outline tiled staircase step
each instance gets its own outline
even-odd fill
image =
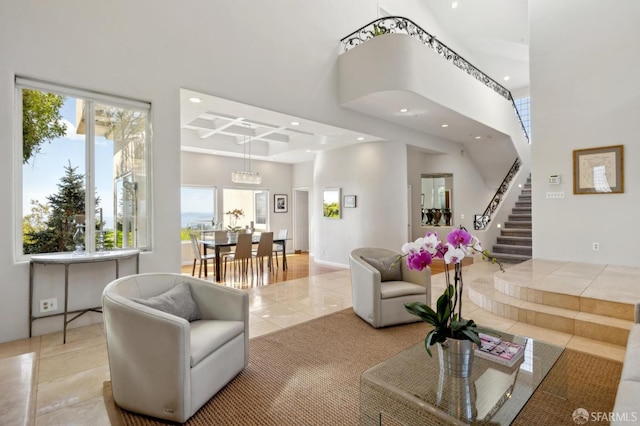
[[[507,229],[503,228],[501,232],[502,236],[511,236],[528,237],[532,237],[532,231],[531,229],[517,228],[513,228]]]
[[[578,311],[588,314],[592,314],[614,318],[627,321],[634,321],[635,311],[635,305],[631,302],[627,303],[580,296],[580,293],[560,292],[561,288],[557,291],[551,291],[537,288],[521,281],[523,277],[511,275],[508,270],[506,273],[500,273],[494,274],[494,289],[504,294],[526,301]]]
[[[531,247],[532,243],[532,237],[506,236],[498,236],[497,239],[497,244],[515,245],[522,246],[526,246]]]
[[[518,198],[518,202],[526,203],[530,203],[532,202],[532,198],[529,194],[529,196],[520,195]]]
[[[526,221],[531,222],[532,218],[532,214],[523,214],[520,213],[516,214],[512,214],[508,216],[508,220],[511,221]]]
[[[504,254],[510,254],[523,255],[527,256],[531,259],[532,253],[532,247],[530,246],[515,245],[499,244],[493,244],[493,255],[496,256]]]
[[[520,208],[531,208],[532,206],[532,205],[531,201],[527,202],[517,201],[515,203],[515,207]]]
[[[504,225],[506,229],[507,228],[514,228],[527,229],[531,229],[532,225],[531,221],[506,221]]]
[[[628,334],[634,322],[600,315],[590,314],[573,310],[550,306],[538,303],[525,301],[502,293],[494,288],[491,284],[478,281],[471,281],[467,286],[470,298],[472,302],[483,309],[512,320],[591,339],[622,346],[626,345]]]

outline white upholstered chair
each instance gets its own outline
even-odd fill
[[[351,280],[353,309],[355,313],[375,328],[398,324],[420,321],[420,318],[406,311],[404,304],[411,302],[421,302],[431,306],[431,276],[429,267],[422,271],[409,271],[403,258],[394,264],[400,254],[391,250],[380,248],[359,248],[353,250],[350,255]]]
[[[239,290],[213,284],[203,280],[179,274],[151,273],[127,276],[116,280],[105,286],[102,299],[111,380],[114,401],[123,409],[175,422],[184,422],[243,369],[249,362],[249,345],[248,293]],[[136,299],[148,304],[155,300],[164,300],[180,288],[182,293],[172,299],[180,310],[185,306],[197,311],[199,319],[192,321],[140,303]],[[186,306],[182,301],[190,293]]]

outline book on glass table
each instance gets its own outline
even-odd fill
[[[502,340],[500,338],[482,333],[478,333],[482,344],[482,346],[475,349],[475,355],[482,358],[499,363],[508,367],[513,366],[524,354],[525,345]]]

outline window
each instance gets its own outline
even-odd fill
[[[230,216],[225,214],[222,219],[225,228],[231,226],[237,226],[241,228],[249,228],[253,223],[253,229],[261,231],[267,231],[268,215],[268,191],[264,190],[237,189],[227,188],[223,188],[223,213],[238,209],[243,211],[243,216],[239,218],[232,223]]]
[[[19,256],[37,253],[65,252],[77,250],[78,238],[73,239],[79,228],[82,232],[81,243],[85,250],[132,248],[150,249],[149,145],[150,141],[149,104],[25,79],[16,78],[16,101],[18,128],[22,128],[18,135],[21,156],[22,172],[20,177],[21,191],[17,191],[16,215],[22,221],[17,243]]]
[[[216,197],[216,187],[205,187],[181,186],[181,240],[189,240],[191,231],[196,230],[203,231],[215,229],[221,220],[217,218],[215,213],[216,209],[215,203]]]
[[[530,115],[530,97],[522,97],[524,98],[515,99],[514,103],[518,112],[520,116],[525,129],[529,137],[529,141],[531,141]]]

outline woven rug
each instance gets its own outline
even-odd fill
[[[357,425],[359,421],[359,377],[362,372],[422,340],[430,327],[423,322],[375,330],[356,316],[350,309],[250,340],[250,364],[195,414],[186,424],[190,426],[233,425]],[[559,380],[562,374],[570,373],[569,400],[559,401],[544,392],[544,382],[517,419],[517,424],[575,425],[570,414],[576,409],[611,411],[622,364],[596,357],[566,350],[564,356],[570,368],[561,368],[555,375],[553,370],[548,376],[550,381]],[[166,423],[119,409],[112,401],[110,382],[105,382],[104,396],[112,425],[161,425]]]

